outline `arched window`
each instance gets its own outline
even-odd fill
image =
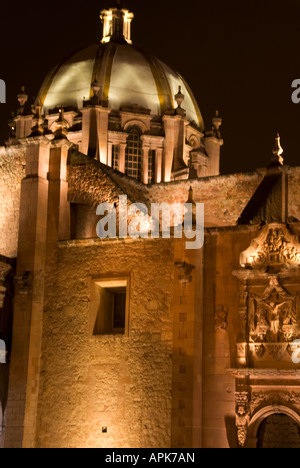
[[[142,148],[141,133],[138,127],[135,126],[130,129],[128,138],[127,139],[127,144],[125,156],[125,173],[130,177],[140,180],[141,176],[142,162]]]

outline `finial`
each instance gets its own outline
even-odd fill
[[[67,139],[68,131],[68,123],[64,118],[64,110],[62,105],[59,109],[59,117],[57,121],[55,122],[56,126],[56,129],[54,133],[55,137],[54,139],[56,140],[63,139]]]
[[[21,91],[17,96],[18,101],[21,107],[25,107],[24,106],[28,100],[28,96],[25,91],[25,86],[22,86],[21,89]]]
[[[92,103],[95,104],[99,104],[99,98],[98,96],[101,89],[101,86],[96,77],[94,81],[91,84],[91,88],[93,92]]]
[[[185,98],[181,91],[182,87],[180,85],[178,88],[178,92],[175,96],[175,100],[176,100],[178,106],[176,110],[175,111],[177,115],[185,116],[186,114],[185,110],[181,107],[181,106]]]
[[[194,196],[194,194],[192,186],[190,186],[188,199],[186,203],[190,203],[194,205],[195,205]]]
[[[284,165],[284,160],[282,156],[283,152],[283,148],[281,147],[280,136],[278,132],[277,135],[275,139],[275,145],[272,152],[273,152],[272,164],[283,165]]]
[[[97,76],[96,76],[94,81],[92,82],[91,87],[94,93],[94,96],[97,96],[101,88],[100,84],[97,79]]]
[[[188,199],[186,203],[187,204],[191,204],[192,206],[192,220],[193,224],[196,224],[196,203],[194,199],[194,194],[192,186],[190,186],[189,192]]]
[[[40,102],[39,101],[35,107],[35,112],[34,121],[36,122],[34,126],[32,128],[31,137],[37,136],[41,136],[44,134],[44,130],[42,126],[43,122],[44,124],[44,119],[42,118],[41,111],[42,107]]]
[[[185,97],[182,93],[181,91],[182,87],[180,85],[178,88],[178,92],[175,96],[175,99],[179,108],[180,106],[181,108],[181,104],[183,103]]]
[[[212,118],[212,125],[213,123],[212,133],[216,138],[221,139],[221,135],[220,128],[222,126],[223,120],[220,116],[220,114],[219,110],[216,110],[215,115],[216,116]]]
[[[213,125],[216,129],[218,132],[222,124],[223,120],[220,116],[219,110],[216,110],[215,116],[212,120]]]

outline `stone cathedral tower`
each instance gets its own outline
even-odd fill
[[[100,41],[59,63],[46,77],[34,105],[30,104],[24,87],[18,96],[19,108],[9,123],[10,135],[5,147],[0,148],[0,342],[0,357],[7,363],[0,363],[0,440],[3,447],[137,447],[164,448],[300,446],[300,368],[298,354],[300,334],[300,204],[299,195],[300,167],[286,167],[278,135],[269,166],[248,174],[220,175],[221,119],[217,112],[207,131],[194,95],[182,76],[146,51],[134,46],[130,25],[135,15],[118,3],[112,8],[101,11],[103,33]],[[135,239],[119,235],[105,240],[96,237],[97,208],[100,203],[107,203],[120,213],[120,196],[127,196],[128,203],[161,204],[205,203],[205,240],[203,249],[187,250],[185,238],[144,237]],[[261,155],[268,164],[269,155]]]

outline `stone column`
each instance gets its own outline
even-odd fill
[[[39,385],[43,312],[44,302],[44,286],[46,251],[46,238],[47,230],[49,154],[50,146],[49,140],[41,136],[29,138],[26,153],[26,178],[22,180],[20,211],[19,238],[17,265],[17,271],[15,281],[15,293],[13,335],[10,371],[10,383],[6,415],[7,415],[7,422],[5,434],[5,448],[34,447],[36,434],[37,412]]]
[[[88,153],[90,138],[90,133],[91,115],[90,108],[86,107],[88,108],[84,108],[80,109],[80,110],[82,114],[82,141],[79,149],[83,154],[87,155]]]
[[[149,156],[150,146],[148,145],[143,141],[142,152],[142,165],[141,182],[145,183],[143,184],[148,184],[148,174]]]
[[[163,116],[163,120],[165,128],[165,147],[163,163],[162,172],[162,181],[167,182],[171,181],[171,174],[174,155],[174,150],[176,142],[175,141],[175,124],[174,117],[170,116]]]
[[[223,141],[218,139],[215,137],[206,137],[205,139],[204,137],[205,146],[207,153],[209,157],[208,161],[207,176],[216,176],[220,174],[220,149],[223,144]]]
[[[101,106],[96,106],[97,116],[97,133],[99,149],[99,159],[101,163],[108,165],[108,124],[109,114],[111,113],[111,109],[106,108]]]
[[[176,239],[174,243],[175,274],[173,308],[174,322],[172,359],[173,363],[172,388],[172,422],[171,442],[173,448],[201,448],[202,440],[202,383],[203,309],[203,249],[197,251],[185,249],[185,239]]]
[[[113,144],[112,142],[108,142],[108,150],[107,161],[107,165],[110,167],[112,167],[112,152]]]
[[[125,174],[125,161],[126,145],[127,147],[126,143],[120,143],[120,147],[119,162],[119,170],[120,172]]]
[[[155,175],[154,175],[156,184],[157,183],[160,183],[162,180],[162,162],[163,152],[163,148],[157,148],[156,151],[155,171]]]
[[[68,201],[67,165],[68,151],[72,145],[67,139],[61,139],[51,141],[49,172],[49,189],[48,232],[48,243],[51,239],[55,242],[61,240],[66,240],[70,239],[70,229],[71,224],[70,213],[70,204]]]
[[[164,182],[169,182],[172,177],[172,169],[176,170],[181,167],[184,155],[185,143],[185,127],[188,122],[186,118],[182,116],[178,115],[172,116],[165,115],[163,118],[165,129],[165,151],[163,165],[163,173],[162,178]]]
[[[31,130],[33,125],[33,115],[27,115],[25,116],[19,116],[15,118],[16,128],[16,137],[17,139],[21,139],[25,138],[29,135],[31,134]]]

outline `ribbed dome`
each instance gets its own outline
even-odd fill
[[[101,100],[114,110],[119,110],[120,107],[137,105],[151,110],[152,115],[162,116],[168,109],[173,109],[177,107],[174,97],[178,91],[179,85],[185,97],[182,107],[186,110],[188,121],[194,121],[202,130],[204,126],[202,117],[194,96],[184,79],[176,72],[156,58],[143,50],[128,44],[111,41],[105,44],[98,44],[85,48],[57,66],[46,78],[40,91],[38,98],[41,102],[46,112],[59,106],[81,108],[84,99],[89,100],[92,95],[91,84],[96,78],[101,87],[100,94]]]

